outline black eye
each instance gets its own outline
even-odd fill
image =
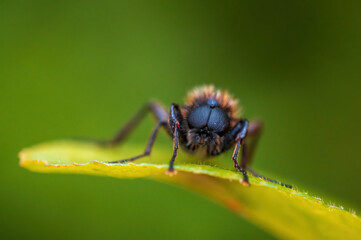
[[[215,132],[221,132],[225,130],[228,125],[228,119],[226,115],[223,111],[218,108],[213,108],[210,116],[208,120],[208,124],[207,124],[209,129]]]
[[[191,112],[188,117],[188,122],[191,128],[202,128],[206,126],[207,124],[207,122],[211,109],[209,106],[204,106],[200,107]]]

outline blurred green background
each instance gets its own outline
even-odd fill
[[[0,174],[1,191],[0,206],[0,239],[137,239],[190,239],[273,239],[267,233],[219,206],[196,194],[161,183],[143,179],[128,180],[76,175],[57,175],[33,173],[19,167],[17,153],[23,148],[43,141],[78,136],[107,138],[145,102],[150,99],[157,99],[167,106],[173,102],[181,103],[187,91],[198,85],[211,83],[218,87],[230,90],[243,106],[244,116],[249,119],[262,118],[266,125],[255,157],[254,168],[260,172],[307,190],[312,194],[343,205],[346,209],[361,210],[360,174],[361,118],[360,106],[361,74],[361,33],[360,2],[304,1],[105,1],[0,1],[0,88],[1,129]],[[144,145],[154,123],[149,116],[128,141]],[[153,151],[163,146],[172,151],[171,141],[162,133]]]

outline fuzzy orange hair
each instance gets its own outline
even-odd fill
[[[231,96],[227,91],[215,90],[215,87],[212,85],[205,85],[207,86],[198,87],[189,92],[185,102],[185,104],[182,108],[182,114],[186,119],[193,108],[194,109],[202,105],[207,104],[207,101],[211,98],[215,99],[218,103],[219,108],[223,109],[230,119],[236,119],[240,111],[237,105],[238,101]]]

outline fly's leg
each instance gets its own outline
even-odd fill
[[[131,162],[143,157],[150,155],[151,151],[157,135],[158,131],[161,126],[167,124],[164,122],[158,122],[158,123],[152,133],[150,137],[146,146],[146,148],[143,154],[138,155],[127,159],[120,160],[109,162],[110,163],[122,163]]]
[[[245,157],[246,155],[246,146],[245,148],[246,143],[245,139],[247,134],[247,130],[248,122],[246,119],[242,119],[238,125],[237,123],[239,131],[236,138],[237,143],[232,156],[232,159],[234,163],[234,167],[240,172],[243,174],[243,184],[248,186],[249,184],[248,176],[246,171],[244,167],[241,166],[245,165],[242,163],[246,161]],[[241,165],[238,164],[238,158],[240,146],[242,146],[242,154]]]
[[[283,183],[283,182],[272,179],[267,177],[260,174],[259,174],[249,167],[247,167],[247,170],[254,176],[270,182],[275,183],[279,185],[284,186],[291,189],[293,188],[292,185],[286,184]]]
[[[179,143],[178,132],[180,129],[180,124],[177,118],[182,117],[181,112],[180,114],[179,106],[176,104],[172,104],[170,109],[170,113],[169,124],[171,126],[173,137],[173,154],[171,160],[170,160],[168,169],[166,173],[169,175],[177,174],[176,173],[176,171],[174,169],[174,163],[177,156],[177,154],[179,147]]]
[[[248,166],[250,165],[254,155],[255,150],[259,141],[259,139],[261,135],[263,127],[263,123],[262,122],[257,120],[258,121],[253,121],[249,122],[247,130],[247,140],[246,149],[247,147],[245,159],[243,167]]]
[[[161,122],[163,123],[168,121],[169,116],[166,110],[156,102],[149,102],[140,109],[124,126],[120,128],[116,134],[111,140],[107,141],[107,145],[114,146],[119,144],[123,142],[130,134],[135,128],[135,127],[139,125],[140,121],[145,117],[146,113],[150,111],[155,117],[157,120],[157,122]],[[165,123],[164,127],[166,128],[167,132],[171,133],[169,128]]]
[[[253,176],[290,188],[292,188],[292,186],[259,174],[249,167],[249,164],[252,158],[258,141],[262,130],[262,122],[258,121],[251,122],[248,124],[247,120],[243,119],[228,133],[225,136],[223,145],[221,153],[232,147],[235,141],[237,142],[232,157],[233,162],[234,160],[234,166],[238,171],[242,172],[244,179],[243,183],[248,184],[248,178],[247,174],[245,170],[249,171]],[[239,152],[242,146],[242,157],[239,165],[237,160]]]
[[[136,160],[145,156],[150,155],[152,148],[159,130],[163,125],[169,133],[171,132],[169,127],[167,123],[169,116],[167,112],[158,104],[154,102],[150,102],[143,107],[138,112],[130,121],[126,123],[124,127],[122,127],[114,137],[114,138],[107,142],[107,145],[114,146],[119,144],[124,141],[144,117],[147,112],[149,111],[153,113],[157,120],[157,124],[150,137],[147,144],[144,152],[136,156],[126,159],[109,162],[110,163],[123,163]]]
[[[275,180],[257,173],[256,171],[249,167],[251,161],[256,147],[262,132],[263,125],[261,121],[254,121],[249,123],[247,137],[250,141],[250,143],[245,144],[244,147],[246,149],[244,153],[244,157],[241,159],[245,159],[242,163],[242,167],[246,169],[254,176],[279,185],[284,186],[288,188],[292,188],[292,186],[288,184],[285,184],[280,181]]]

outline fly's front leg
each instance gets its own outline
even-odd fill
[[[178,151],[179,147],[179,141],[178,132],[180,129],[180,124],[177,118],[181,117],[181,112],[180,114],[179,106],[176,104],[172,104],[170,109],[170,113],[169,124],[171,128],[173,136],[173,154],[171,159],[169,163],[169,167],[166,173],[169,175],[173,175],[177,173],[176,172],[174,169],[174,163],[177,156]]]
[[[249,184],[248,176],[246,170],[245,172],[246,156],[246,149],[247,151],[246,144],[246,138],[247,132],[248,122],[246,119],[242,119],[236,126],[234,130],[238,130],[238,133],[235,140],[237,143],[232,156],[232,159],[234,163],[234,167],[243,174],[243,184],[248,186]],[[241,165],[239,165],[238,160],[238,158],[239,150],[242,145],[242,154]]]

